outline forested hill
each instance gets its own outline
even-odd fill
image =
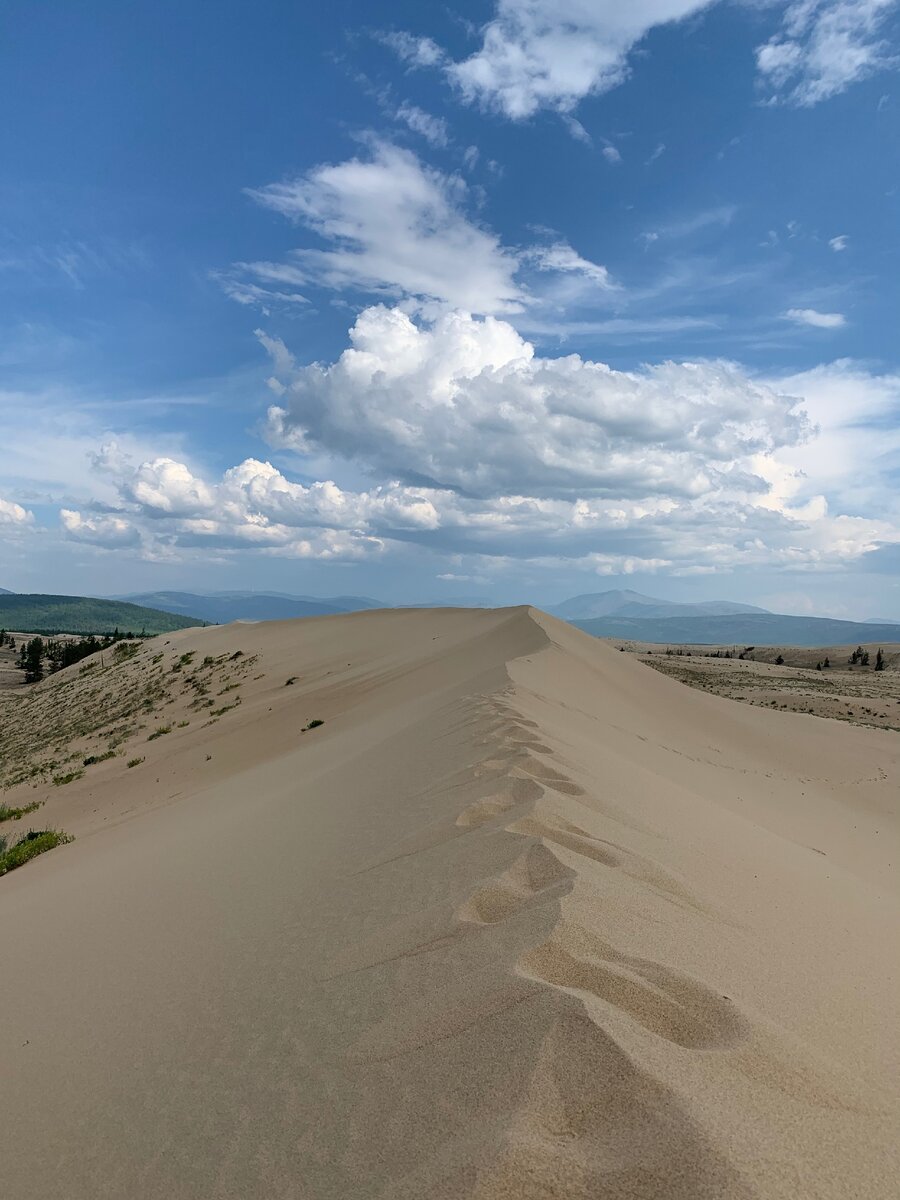
[[[112,633],[117,627],[120,633],[155,634],[206,624],[200,620],[126,602],[74,596],[34,594],[0,594],[0,626],[9,630],[33,633]]]

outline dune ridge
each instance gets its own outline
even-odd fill
[[[886,950],[897,930],[898,752],[894,735],[748,707],[688,690],[541,612],[516,610],[375,613],[177,633],[165,653],[219,655],[239,648],[255,665],[242,676],[242,705],[211,727],[183,729],[164,751],[153,743],[142,779],[116,761],[48,803],[79,839],[0,882],[0,936],[4,952],[2,1064],[13,1085],[0,1094],[10,1196],[516,1198],[894,1197],[899,1166],[895,963]],[[322,715],[325,726],[300,736],[301,719]]]

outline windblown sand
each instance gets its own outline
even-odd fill
[[[898,797],[900,739],[896,733],[750,707],[690,689],[535,610],[383,612],[182,632],[153,642],[113,671],[123,698],[140,686],[158,652],[168,679],[196,669],[204,656],[233,665],[241,703],[205,725],[188,689],[175,695],[117,753],[68,786],[21,784],[11,795],[47,800],[35,827],[63,827],[78,838],[0,879],[0,1191],[11,1200],[351,1200],[748,1199],[895,1200],[900,1192]],[[92,676],[75,667],[40,685],[43,704],[83,705]],[[147,742],[156,722],[166,720],[171,732]]]

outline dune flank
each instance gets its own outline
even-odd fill
[[[0,1121],[2,1193],[13,1200],[221,1200],[553,1200],[895,1199],[900,1175],[900,1050],[897,967],[900,740],[895,733],[755,708],[689,689],[543,613],[522,609],[379,611],[307,620],[186,630],[152,641],[124,662],[71,668],[34,689],[28,720],[55,723],[86,757],[111,744],[116,753],[63,786],[52,786],[53,766],[18,780],[3,799],[44,801],[34,827],[67,829],[76,839],[0,879]],[[4,726],[18,718],[6,697]]]

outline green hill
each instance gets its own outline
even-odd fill
[[[68,633],[112,633],[117,627],[121,633],[156,634],[206,624],[202,620],[177,615],[121,601],[72,596],[33,594],[0,594],[0,627],[16,631],[45,634]]]

